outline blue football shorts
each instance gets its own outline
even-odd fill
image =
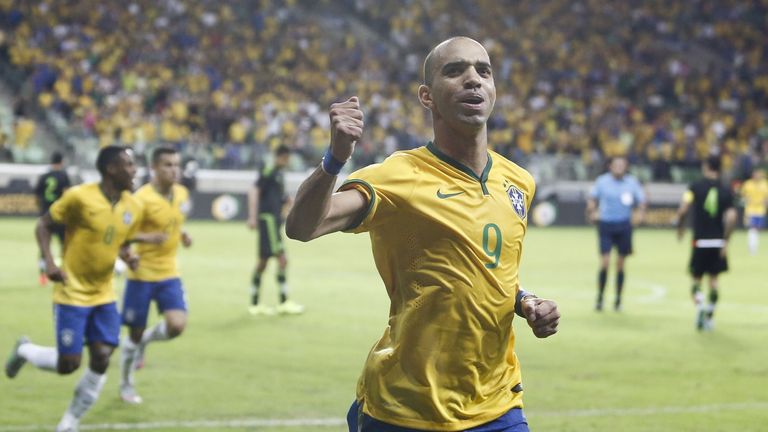
[[[749,223],[749,228],[763,229],[765,226],[765,221],[766,217],[764,216],[755,216],[753,215],[748,217]]]
[[[120,323],[120,316],[115,302],[94,306],[78,306],[54,304],[54,316],[57,347],[59,355],[81,354],[84,343],[102,343],[116,347],[119,343]]]
[[[418,430],[396,426],[382,422],[373,418],[362,412],[357,400],[351,406],[347,415],[348,432],[423,432]],[[464,432],[529,432],[527,420],[521,408],[513,408],[498,418],[494,420],[467,430]]]
[[[187,306],[184,292],[180,278],[173,278],[155,282],[135,280],[127,280],[124,293],[122,319],[123,324],[132,327],[146,327],[150,306],[152,299],[156,302],[158,311],[162,313],[168,310],[187,310]]]
[[[598,226],[600,254],[608,254],[615,245],[620,256],[624,256],[631,255],[633,250],[632,245],[632,226],[630,221],[624,221],[620,222],[600,222]]]

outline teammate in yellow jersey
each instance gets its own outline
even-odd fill
[[[765,169],[758,168],[753,171],[752,177],[748,180],[744,182],[741,188],[741,195],[745,204],[744,215],[745,219],[745,223],[748,227],[748,245],[749,249],[752,254],[757,254],[759,243],[759,231],[765,227],[766,209],[768,206],[768,180],[766,180],[766,174]]]
[[[138,268],[129,273],[124,294],[122,319],[124,324],[129,327],[129,338],[124,339],[121,348],[121,376],[120,395],[123,401],[134,404],[142,403],[142,399],[135,390],[134,372],[147,344],[151,342],[175,338],[183,332],[187,319],[187,307],[175,256],[180,242],[185,247],[191,246],[193,239],[182,229],[190,207],[189,194],[185,187],[177,183],[180,177],[180,154],[172,148],[161,147],[154,150],[152,157],[152,168],[154,175],[151,181],[135,192],[134,197],[144,206],[144,216],[138,230],[144,233],[164,232],[168,238],[160,244],[140,244],[137,249],[140,260]],[[151,300],[156,302],[159,311],[164,315],[164,319],[150,329],[146,329]]]
[[[119,341],[120,318],[116,305],[116,296],[113,286],[113,267],[119,253],[133,267],[138,263],[127,247],[128,240],[132,239],[140,220],[142,212],[141,205],[130,193],[136,169],[131,151],[123,147],[107,146],[99,152],[96,164],[101,176],[101,182],[81,185],[67,190],[39,220],[36,229],[37,241],[44,258],[48,277],[54,282],[53,297],[57,348],[50,348],[33,344],[25,337],[20,337],[5,366],[6,375],[13,379],[27,360],[40,369],[68,375],[80,367],[83,344],[88,344],[90,356],[88,368],[78,384],[72,401],[57,427],[57,431],[76,431],[81,418],[97,399],[106,380],[105,374],[111,354]],[[66,230],[63,263],[60,268],[55,264],[50,247],[52,228],[56,223],[64,225]]]
[[[522,378],[514,347],[513,317],[516,313],[526,319],[537,337],[548,337],[556,332],[560,316],[556,304],[521,290],[518,272],[529,207],[536,189],[529,172],[488,149],[486,124],[497,96],[489,57],[483,46],[470,38],[459,37],[446,40],[431,51],[424,62],[424,84],[419,87],[418,99],[433,115],[434,141],[422,148],[393,154],[382,163],[355,171],[335,194],[336,176],[363,134],[363,115],[356,96],[330,107],[331,144],[321,164],[300,187],[286,224],[287,236],[305,242],[335,231],[369,232],[376,264],[391,301],[389,323],[368,356],[348,418],[349,431],[529,431],[522,409]]]

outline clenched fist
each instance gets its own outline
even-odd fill
[[[535,336],[539,338],[545,338],[556,333],[558,326],[560,317],[560,313],[555,302],[551,300],[547,300],[539,298],[532,298],[523,300],[521,307],[523,314],[526,318],[529,325],[532,329]]]
[[[363,122],[364,115],[360,108],[359,102],[357,97],[353,96],[346,101],[338,103],[332,104],[329,112],[331,127],[331,153],[336,160],[340,162],[345,162],[350,158],[356,143],[362,136],[364,123]]]

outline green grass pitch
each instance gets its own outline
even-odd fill
[[[764,234],[760,255],[749,256],[743,231],[733,237],[730,254],[731,271],[721,278],[721,300],[713,333],[697,333],[694,328],[694,308],[689,299],[690,282],[685,270],[689,251],[688,242],[677,243],[673,231],[642,229],[635,233],[636,253],[628,262],[625,306],[622,313],[593,311],[597,262],[596,234],[589,228],[531,228],[526,239],[521,278],[527,289],[558,301],[562,314],[560,333],[547,340],[535,340],[523,320],[516,320],[517,350],[523,366],[526,412],[533,431],[768,431],[768,234]],[[107,385],[83,425],[169,422],[152,430],[223,430],[227,422],[260,419],[341,419],[352,401],[357,377],[367,352],[384,329],[389,305],[372,260],[366,235],[335,234],[307,244],[288,241],[289,283],[294,299],[308,307],[305,315],[292,317],[252,317],[247,314],[250,277],[255,256],[255,235],[240,223],[195,222],[187,227],[195,239],[194,247],[179,254],[191,312],[188,331],[177,341],[149,345],[146,368],[138,372],[138,388],[145,401],[141,406],[127,406],[118,399],[117,355],[113,356]],[[0,355],[4,356],[21,333],[44,345],[53,345],[50,288],[38,286],[32,219],[1,219],[0,228]],[[52,430],[68,403],[80,372],[62,378],[26,366],[13,382],[0,375],[0,431]],[[261,426],[226,427],[227,431],[343,431],[341,424],[326,426]],[[272,305],[278,301],[273,262],[265,273],[262,298]],[[606,303],[612,303],[612,274]],[[120,293],[124,281],[116,281]]]

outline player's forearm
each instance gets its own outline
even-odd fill
[[[168,239],[168,234],[164,232],[142,232],[138,233],[135,233],[130,239],[126,240],[125,244],[128,245],[135,243],[160,244],[164,242]]]
[[[738,216],[736,211],[734,208],[730,208],[723,214],[724,222],[724,238],[727,242],[735,228],[737,221]]]
[[[685,225],[687,214],[687,210],[681,206],[678,210],[676,214],[675,225],[678,236],[679,237],[683,235],[685,230]]]
[[[322,167],[318,167],[299,187],[292,207],[286,220],[286,233],[289,238],[303,241],[307,241],[317,237],[317,231],[327,216],[329,211],[333,189],[336,183],[336,177],[325,172]]]
[[[643,223],[647,208],[647,204],[643,201],[637,208],[635,212],[635,217],[638,224]]]
[[[595,200],[591,198],[587,200],[585,214],[587,221],[591,221],[594,216],[597,207],[596,202]]]
[[[586,207],[587,212],[591,213],[592,212],[596,209],[596,201],[593,199],[591,198],[587,200],[587,209]]]
[[[51,236],[51,232],[48,226],[47,217],[43,216],[38,219],[35,230],[36,240],[42,255],[47,264],[54,262],[50,247]]]
[[[254,188],[249,189],[248,196],[248,219],[252,221],[256,221],[258,212],[258,197],[259,193],[258,188]]]

